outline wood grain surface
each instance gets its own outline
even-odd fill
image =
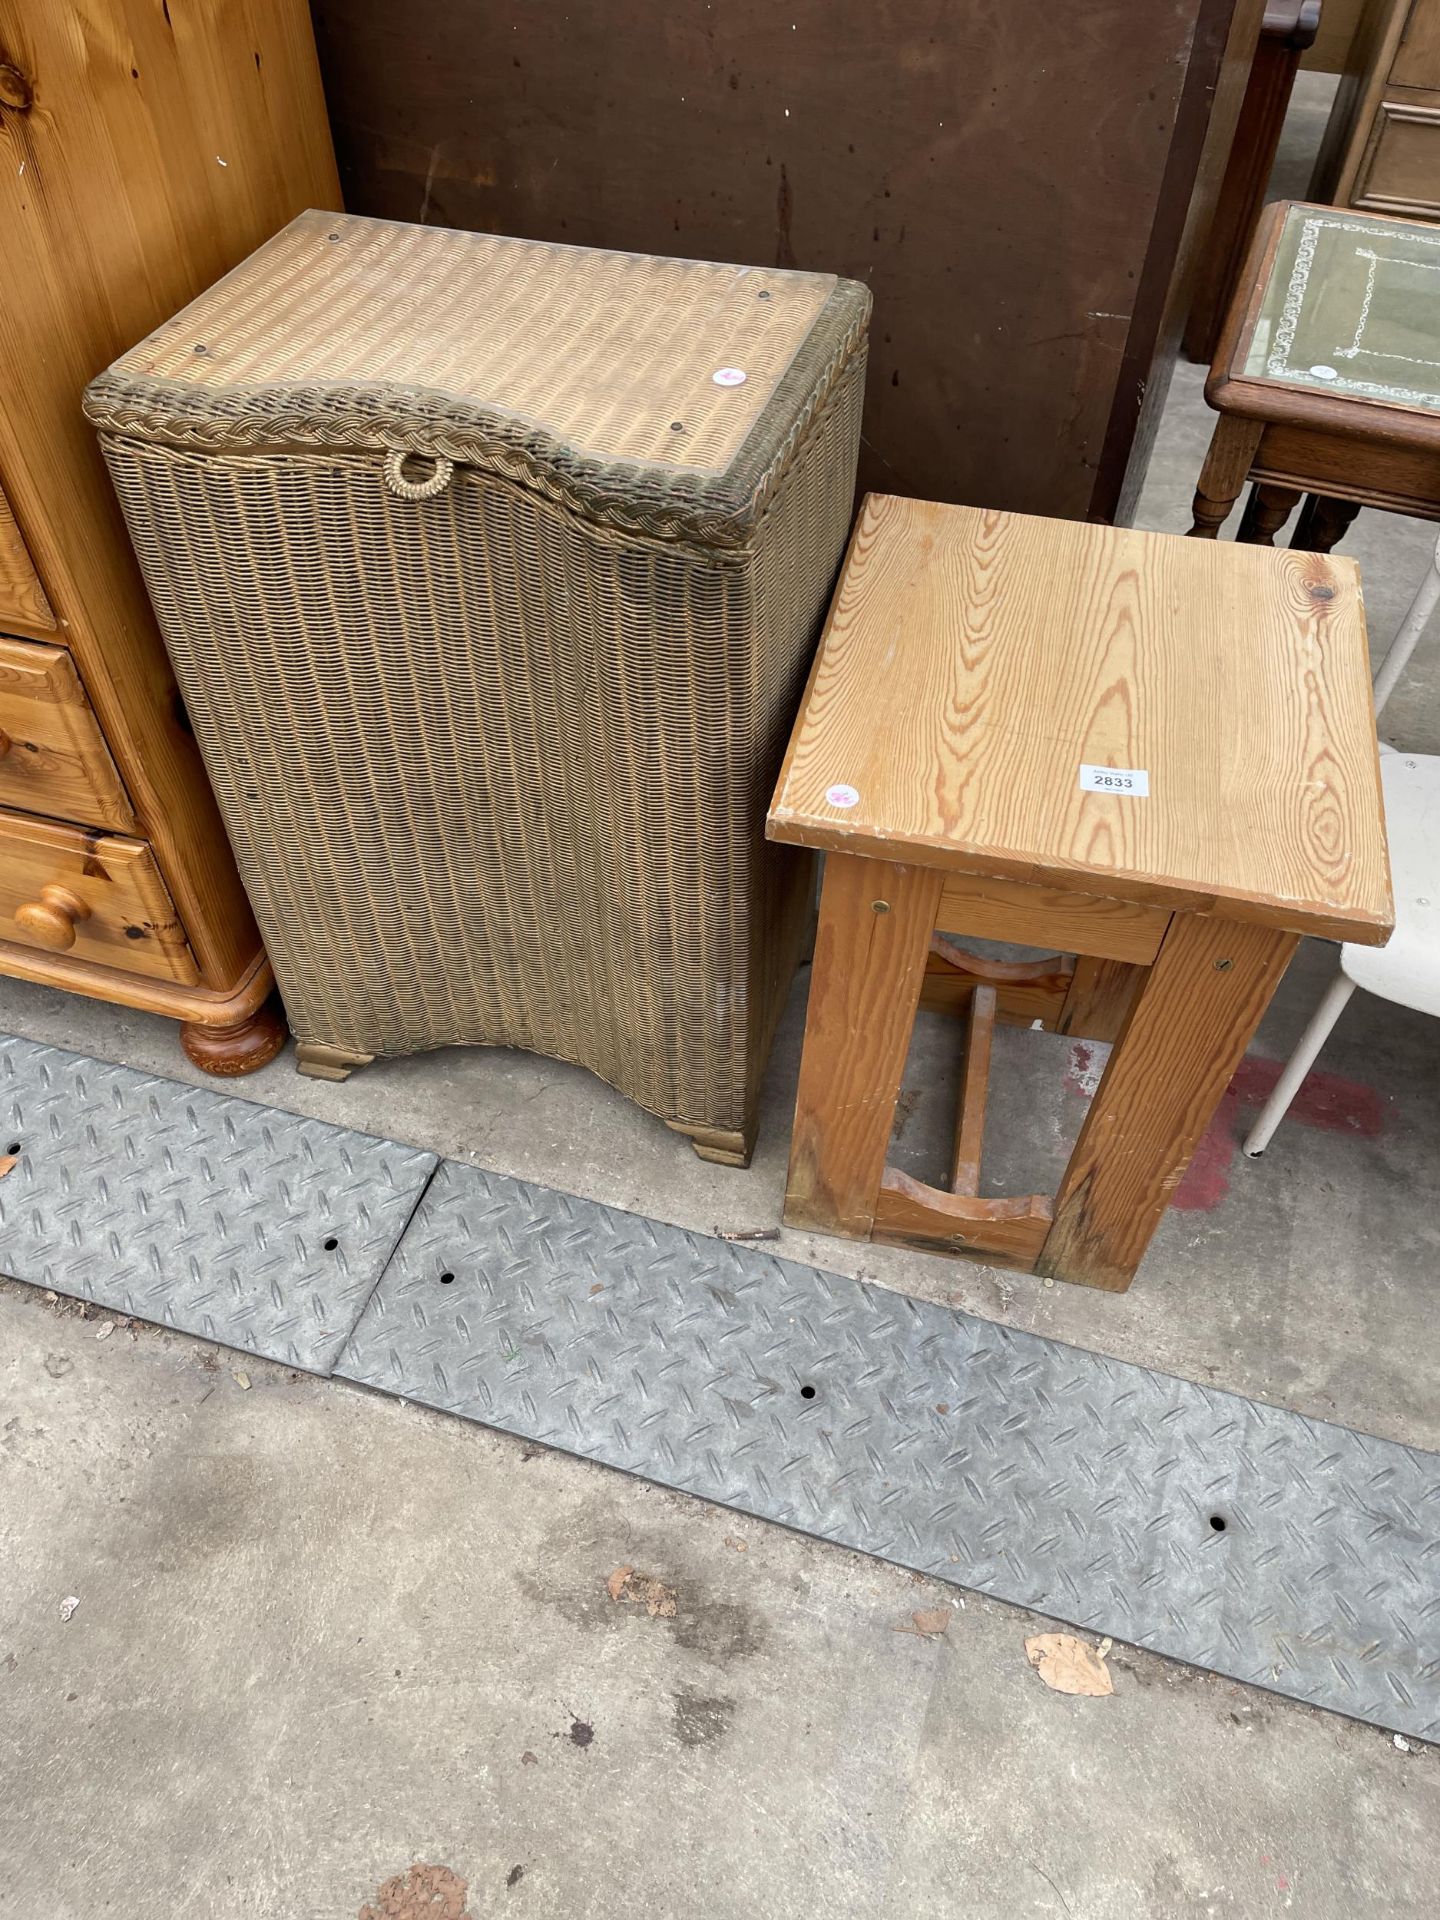
[[[867,499],[771,809],[769,832],[778,839],[1194,910],[1377,945],[1389,936],[1392,913],[1363,612],[1354,562],[877,496]],[[1149,797],[1082,791],[1081,764],[1145,771]]]
[[[1202,915],[1177,914],[1102,1076],[1054,1201],[1054,1221],[1035,1267],[1039,1273],[1115,1291],[1126,1288],[1294,951],[1297,936]]]
[[[125,790],[70,655],[66,650],[0,635],[0,804],[86,824],[128,829],[136,824]]]
[[[70,916],[73,935],[64,948],[71,956],[190,986],[200,983],[195,961],[149,847],[137,840],[91,832],[18,814],[0,813],[0,924],[9,940],[48,950],[52,944],[45,931],[57,918],[46,891],[58,889],[78,903],[80,911]]]
[[[0,0],[0,48],[32,96],[26,108],[0,107],[0,219],[6,258],[0,278],[0,472],[51,606],[124,776],[140,827],[187,929],[207,987],[227,994],[255,962],[259,940],[92,429],[80,413],[80,395],[91,378],[305,207],[340,204],[309,14],[300,0],[192,0],[163,7],[158,0]]]
[[[183,1021],[187,1024],[227,1028],[248,1019],[274,991],[274,977],[267,957],[261,952],[232,988],[223,994],[199,985],[185,986],[171,980],[153,979],[67,953],[56,954],[0,939],[0,975],[49,986]]]
[[[938,931],[1085,953],[1125,961],[1148,962],[1157,952],[1169,919],[1168,910],[1069,889],[1039,887],[992,877],[953,873],[946,876],[937,921]]]
[[[1069,989],[1057,1023],[1058,1031],[1081,1038],[1112,1042],[1118,1037],[1145,982],[1145,967],[1081,954],[1076,961]]]
[[[924,978],[941,877],[929,869],[834,857],[826,861],[783,1216],[788,1224],[859,1238],[869,1238],[913,1023]]]
[[[957,1112],[950,1184],[952,1193],[974,1196],[979,1195],[997,995],[994,984],[978,984],[969,1006]]]
[[[1051,1203],[1043,1195],[985,1199],[945,1192],[915,1180],[898,1169],[886,1168],[875,1204],[872,1239],[885,1243],[912,1246],[931,1253],[977,1253],[996,1256],[1006,1265],[1023,1271],[1031,1268],[1043,1245],[1051,1225]]]
[[[1002,1024],[1055,1029],[1072,986],[1074,962],[1066,956],[1050,955],[1028,963],[998,963],[963,950],[938,933],[933,936],[919,1003],[927,1010],[958,1014],[966,1013],[977,986],[988,982],[996,988],[996,1019]]]
[[[40,631],[52,631],[57,624],[7,499],[0,489],[0,620]]]

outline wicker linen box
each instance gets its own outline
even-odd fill
[[[582,1064],[694,1139],[703,1155],[743,1165],[753,1141],[760,1076],[807,924],[810,877],[803,858],[764,841],[765,808],[849,528],[870,296],[833,276],[633,256],[310,211],[98,378],[86,396],[299,1042],[301,1069],[338,1078],[374,1057],[458,1043],[507,1044]]]

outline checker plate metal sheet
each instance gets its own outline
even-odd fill
[[[448,1163],[440,1169],[336,1368],[337,1373],[1269,1689],[1430,1740],[1440,1734],[1440,1458],[1326,1424],[564,1194]]]
[[[19,1162],[0,1182],[0,1272],[306,1370],[328,1373],[410,1218],[438,1157],[306,1118],[19,1039],[0,1039],[0,1149],[19,1144]]]

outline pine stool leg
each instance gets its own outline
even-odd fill
[[[1034,1270],[1039,1274],[1116,1291],[1126,1289],[1299,941],[1296,935],[1207,916],[1176,914],[1112,1053],[1056,1196],[1054,1218]]]
[[[1111,959],[1101,959],[1081,954],[1076,959],[1069,989],[1060,1014],[1056,1030],[1085,1039],[1115,1042],[1144,983],[1145,967]]]
[[[830,852],[826,860],[783,1217],[788,1225],[862,1239],[870,1237],[904,1067],[943,885],[940,872]]]

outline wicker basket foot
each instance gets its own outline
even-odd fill
[[[212,1026],[191,1022],[182,1023],[180,1030],[181,1045],[188,1058],[196,1065],[214,1076],[237,1077],[257,1071],[276,1057],[283,1048],[288,1037],[288,1030],[274,1002],[268,1001],[249,1017],[230,1026]]]
[[[737,1168],[748,1168],[754,1148],[756,1129],[753,1125],[745,1130],[730,1131],[710,1129],[676,1121],[666,1121],[673,1131],[690,1136],[696,1154],[703,1160]]]
[[[372,1062],[375,1055],[336,1047],[321,1043],[302,1042],[297,1045],[297,1071],[303,1075],[338,1082],[347,1080],[351,1072]]]

